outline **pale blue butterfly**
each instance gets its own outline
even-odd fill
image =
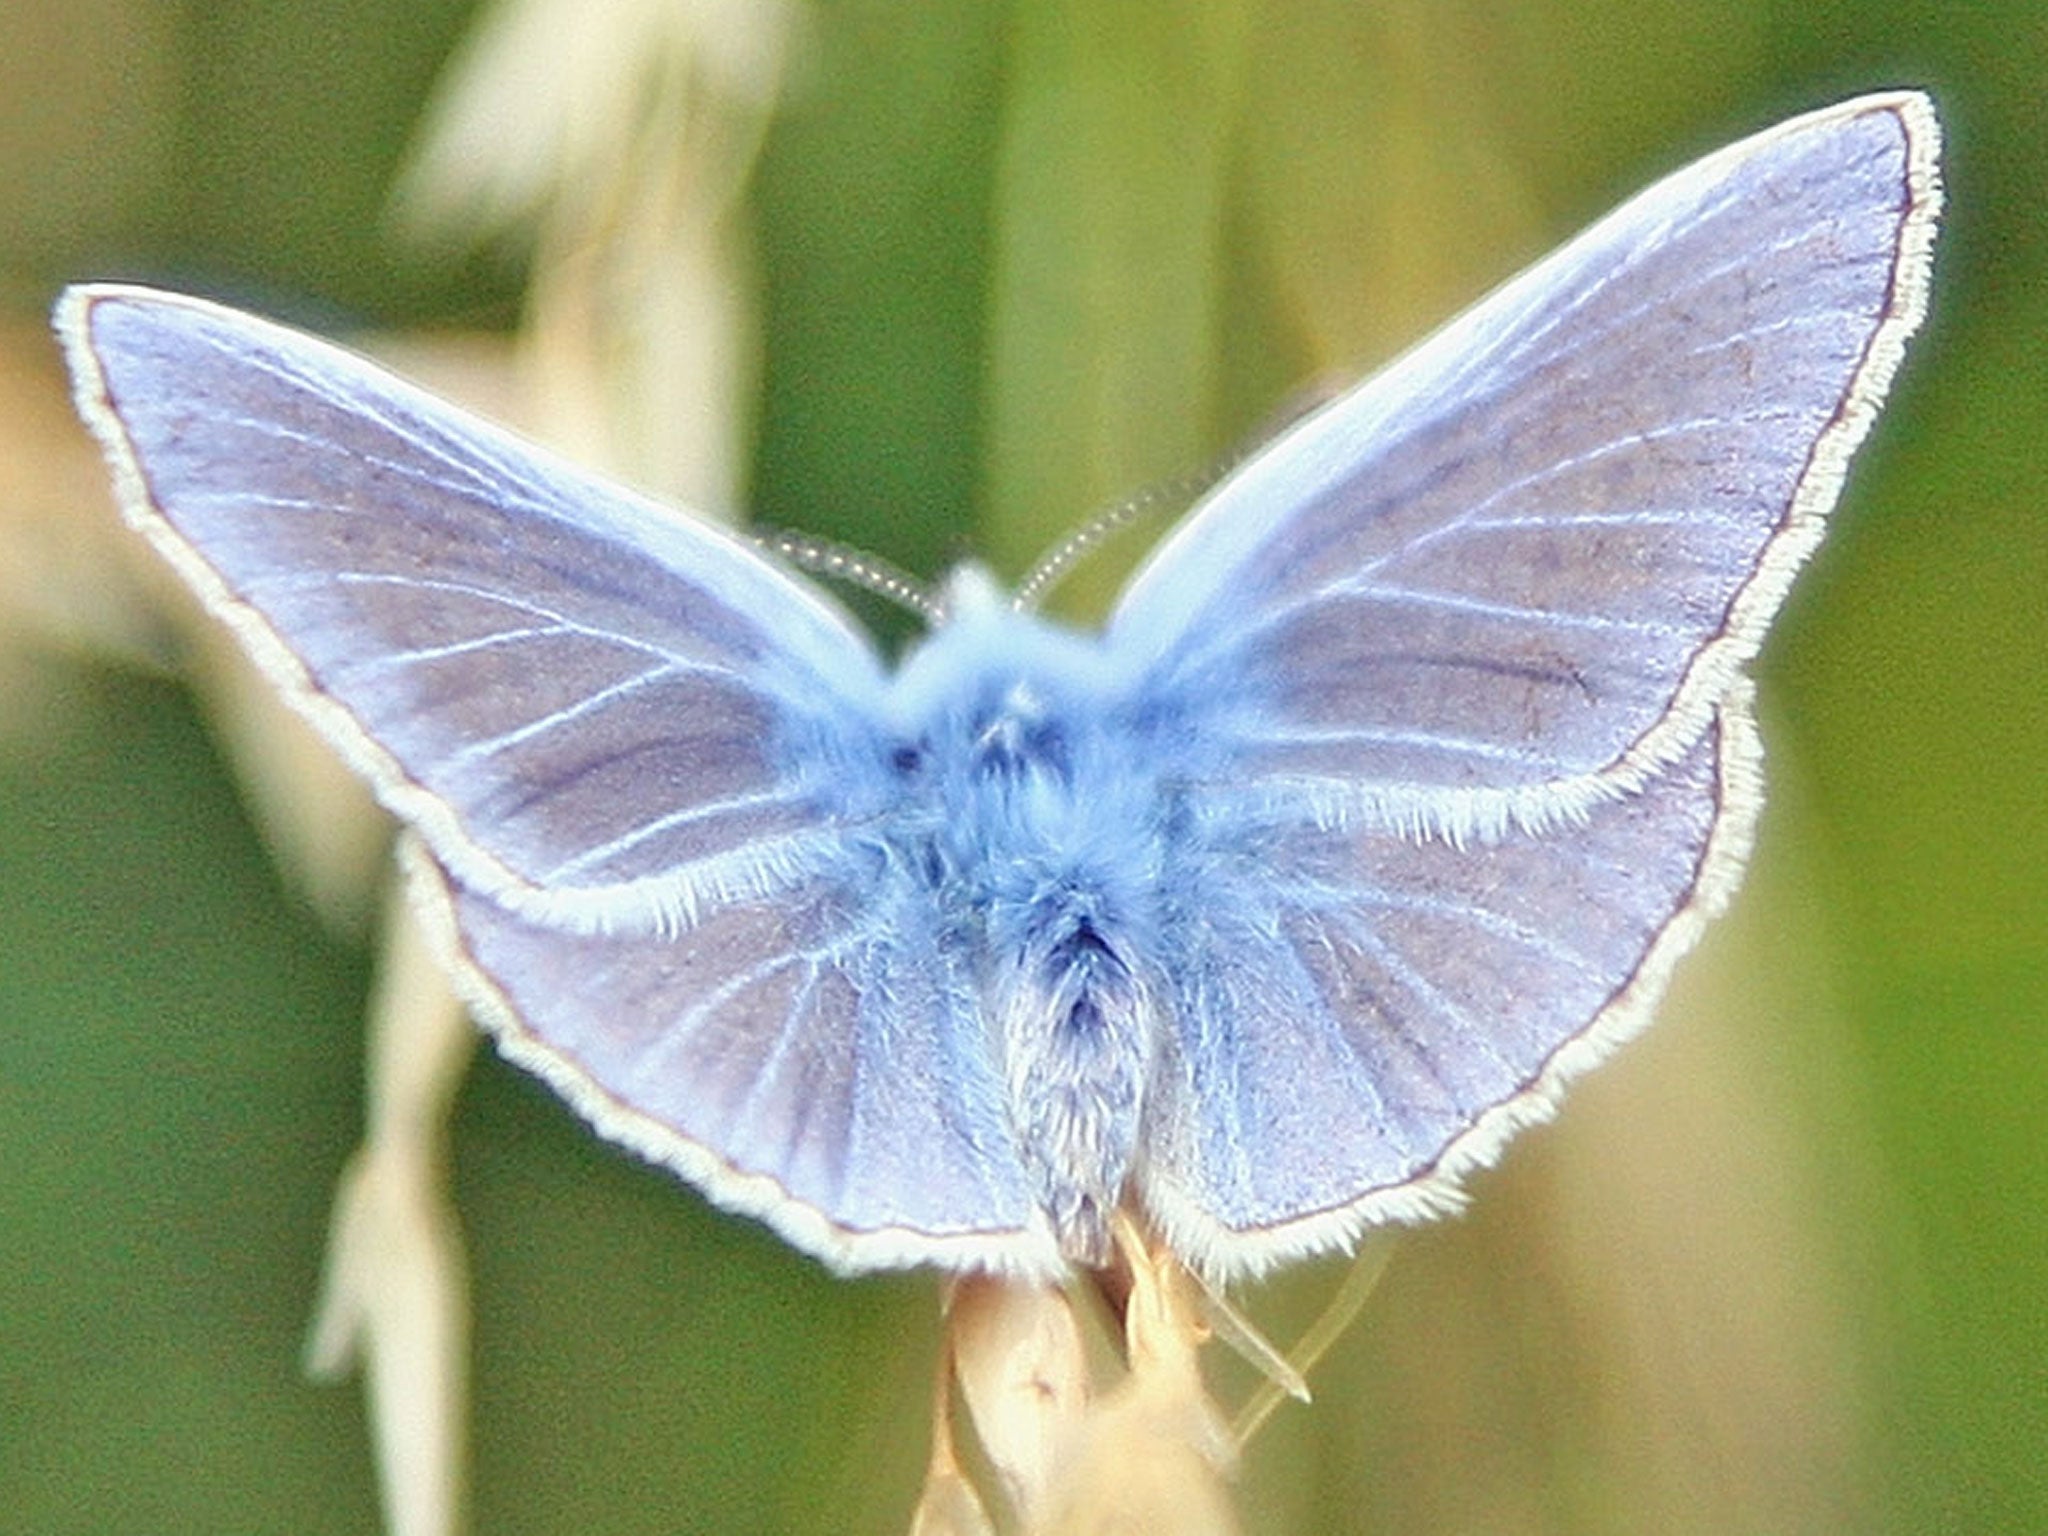
[[[1107,1213],[1127,1202],[1204,1272],[1224,1279],[1454,1206],[1461,1181],[1646,1019],[1674,963],[1736,883],[1759,805],[1758,754],[1745,669],[1829,512],[1925,305],[1937,204],[1937,124],[1923,96],[1893,92],[1812,113],[1724,150],[1655,186],[1255,456],[1192,511],[1129,584],[1100,634],[1071,633],[1014,604],[973,569],[950,580],[943,622],[893,670],[836,604],[740,539],[599,482],[327,345],[203,301],[115,286],[72,289],[57,311],[83,413],[110,452],[128,513],[418,837],[417,886],[467,997],[510,1055],[549,1080],[600,1128],[842,1270],[922,1263],[1046,1274],[1105,1259]]]

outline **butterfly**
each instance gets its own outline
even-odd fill
[[[1898,91],[1852,100],[1761,132],[1659,182],[1258,452],[1195,506],[1140,566],[1097,632],[1062,628],[967,566],[946,583],[941,620],[894,664],[830,596],[743,538],[586,474],[324,342],[205,301],[121,285],[74,287],[56,311],[82,414],[108,452],[126,513],[411,832],[414,890],[467,1000],[508,1056],[544,1077],[599,1129],[844,1272],[913,1264],[1045,1276],[1105,1262],[1113,1212],[1137,1210],[1190,1265],[1224,1281],[1455,1207],[1464,1181],[1649,1017],[1671,970],[1739,880],[1761,799],[1749,663],[1822,528],[1928,301],[1940,134],[1927,98]]]

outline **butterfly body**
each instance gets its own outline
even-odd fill
[[[1105,1257],[1108,1212],[1128,1202],[1189,1262],[1225,1278],[1455,1207],[1463,1181],[1647,1019],[1675,964],[1736,886],[1761,800],[1749,662],[1825,521],[1927,302],[1940,134],[1925,97],[1891,91],[1814,112],[1731,146],[1656,184],[1271,444],[1219,484],[1146,561],[1095,634],[1024,613],[972,569],[950,583],[946,619],[894,669],[838,604],[739,538],[588,475],[322,342],[203,301],[119,286],[74,288],[58,307],[81,412],[106,446],[130,517],[407,826],[419,905],[479,1019],[601,1129],[842,1269],[928,1263],[1049,1275]]]
[[[1159,1054],[1161,978],[1173,965],[1164,896],[1174,852],[1177,760],[1149,748],[1127,676],[1097,637],[1070,631],[1012,606],[984,574],[969,567],[949,583],[948,620],[909,656],[893,683],[890,713],[899,734],[889,757],[901,798],[879,833],[907,899],[930,906],[940,942],[931,960],[958,973],[963,1013],[977,1020],[1003,1087],[1003,1121],[1038,1206],[1067,1258],[1097,1264],[1107,1258],[1107,1216],[1121,1199],[1138,1150],[1148,1086]]]

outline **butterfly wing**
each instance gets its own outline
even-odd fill
[[[586,476],[329,345],[204,302],[130,288],[73,289],[58,310],[83,412],[110,453],[129,515],[419,837],[467,993],[513,1054],[542,1070],[604,1130],[679,1170],[724,1203],[766,1216],[802,1246],[848,1268],[918,1261],[1037,1263],[1038,1238],[985,1062],[971,1056],[909,1122],[897,1095],[877,1087],[893,1054],[924,1065],[976,1034],[963,992],[939,973],[911,988],[904,884],[867,835],[892,806],[882,668],[871,644],[838,609],[728,535]],[[961,1169],[972,1198],[940,1180],[892,1178],[890,1140],[912,1122],[932,1163]],[[861,1000],[886,985],[904,994],[905,1009],[882,1020]],[[751,1102],[731,1076],[752,1064],[770,1075]],[[784,1069],[801,1059],[802,1099],[777,1098]]]
[[[1641,1025],[1674,959],[1738,877],[1754,806],[1749,695],[1741,671],[1813,545],[1925,303],[1936,200],[1937,127],[1925,98],[1901,93],[1854,101],[1766,131],[1656,185],[1256,457],[1188,518],[1132,581],[1109,626],[1147,715],[1175,729],[1187,770],[1183,884],[1205,893],[1186,921],[1170,1063],[1156,1106],[1146,1196],[1182,1250],[1224,1271],[1347,1240],[1365,1225],[1440,1208],[1517,1125],[1546,1116],[1565,1080]]]
[[[723,1205],[765,1217],[791,1243],[848,1270],[927,1263],[1054,1271],[1058,1255],[1022,1185],[997,1083],[988,1068],[976,1001],[949,963],[924,892],[890,880],[857,886],[831,875],[802,880],[769,896],[724,901],[657,946],[638,935],[568,932],[538,924],[455,881],[426,857],[414,873],[441,899],[427,904],[474,978],[468,996],[510,1057],[547,1079],[607,1134],[678,1170]]]
[[[1441,1214],[1459,1205],[1462,1178],[1493,1160],[1515,1131],[1550,1117],[1566,1084],[1644,1024],[1673,966],[1728,897],[1746,859],[1761,795],[1746,683],[1738,682],[1706,732],[1676,764],[1567,829],[1463,847],[1386,828],[1247,823],[1211,837],[1188,871],[1222,896],[1189,931],[1171,1000],[1175,1029],[1153,1108],[1143,1195],[1178,1252],[1215,1274],[1257,1271],[1300,1254],[1346,1244],[1367,1227]]]
[[[1790,122],[1724,150],[1656,185],[1505,286],[1369,382],[1292,429],[1231,477],[1166,540],[1119,600],[1109,635],[1154,699],[1207,698],[1250,675],[1266,685],[1218,727],[1234,742],[1233,772],[1310,797],[1322,815],[1393,815],[1454,836],[1548,821],[1641,781],[1691,748],[1808,557],[1925,304],[1937,198],[1935,118],[1923,96],[1898,94],[1861,99]]]

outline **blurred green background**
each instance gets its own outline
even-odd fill
[[[1869,1],[1231,4],[830,0],[799,12],[795,63],[744,200],[762,350],[745,500],[763,519],[868,547],[928,577],[971,546],[1013,574],[1058,533],[1118,496],[1212,462],[1310,383],[1371,364],[1658,173],[1789,113],[1884,84],[1932,89],[1950,136],[1933,316],[1761,668],[1775,793],[1755,880],[1657,1030],[1480,1185],[1471,1217],[1410,1239],[1311,1410],[1290,1410],[1251,1452],[1240,1487],[1248,1526],[1330,1531],[2048,1531],[2048,709],[2048,13],[2034,0],[1964,6]],[[333,1181],[359,1134],[365,947],[321,924],[271,865],[192,699],[162,672],[121,662],[171,643],[148,616],[114,615],[109,649],[25,609],[0,620],[0,1530],[363,1532],[378,1518],[360,1396],[298,1375]],[[483,1054],[462,1091],[453,1147],[474,1274],[474,1525],[496,1532],[900,1530],[921,1473],[938,1290],[923,1276],[844,1283],[591,1137],[545,1091]],[[62,418],[42,314],[63,280],[125,275],[208,291],[325,329],[510,326],[526,268],[516,247],[436,255],[394,241],[384,199],[470,7],[445,0],[12,1],[0,13],[0,286],[10,387]],[[7,506],[0,526],[0,599],[49,590],[30,560],[91,555]],[[1677,1124],[1703,1100],[1730,1108],[1649,1161],[1627,1125]],[[9,429],[4,494],[33,499],[44,439]],[[1247,1303],[1282,1334],[1327,1267]],[[1757,1353],[1749,1289],[1786,1296],[1784,1347]],[[1687,1278],[1689,1254],[1734,1262]]]

